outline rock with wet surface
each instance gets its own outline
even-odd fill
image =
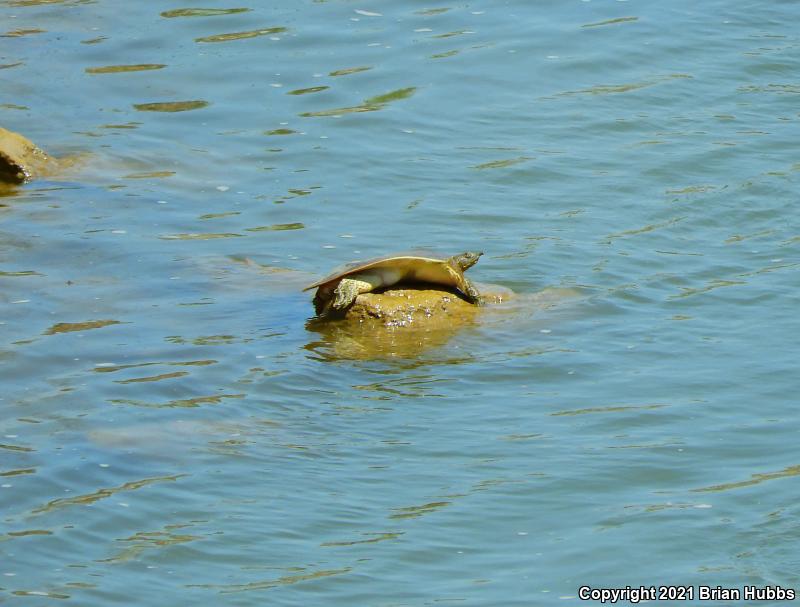
[[[404,285],[404,288],[392,288],[383,291],[360,294],[344,314],[345,320],[363,323],[377,323],[385,326],[402,327],[424,326],[431,327],[441,325],[450,327],[473,321],[480,307],[466,301],[456,293],[438,288],[414,287]],[[497,295],[489,294],[486,298],[486,304],[496,303]]]
[[[23,136],[0,127],[0,182],[15,183],[21,183],[37,177],[44,172],[50,161],[47,154]]]
[[[481,314],[508,300],[513,294],[502,287],[477,285],[487,305],[478,306],[465,301],[455,292],[428,285],[403,284],[402,287],[360,294],[349,308],[343,313],[313,318],[306,327],[319,336],[319,340],[311,343],[306,347],[329,359],[377,359],[390,357],[414,358],[431,349],[443,346],[462,329],[476,325]]]

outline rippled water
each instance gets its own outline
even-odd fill
[[[0,602],[169,605],[522,605],[579,604],[577,588],[677,584],[798,586],[800,447],[796,409],[800,222],[797,217],[800,8],[792,2],[486,1],[431,5],[415,2],[282,1],[202,10],[170,2],[0,1],[0,122],[58,156],[85,155],[70,171],[11,190],[0,199],[0,513]],[[422,336],[415,349],[371,348],[370,337],[314,331],[305,284],[343,261],[417,247],[487,252],[470,275],[519,294],[510,306],[484,310],[477,324],[447,335]]]

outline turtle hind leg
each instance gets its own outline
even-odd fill
[[[332,299],[330,293],[323,292],[323,288],[321,286],[317,291],[313,299],[313,303],[317,316],[322,316],[328,313],[332,303]]]
[[[343,278],[339,283],[334,291],[335,295],[332,305],[336,310],[343,310],[350,306],[359,294],[371,291],[374,287],[374,283],[352,278]]]

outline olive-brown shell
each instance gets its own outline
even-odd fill
[[[447,285],[454,285],[453,272],[461,273],[457,268],[453,268],[447,263],[449,259],[422,253],[409,253],[407,254],[397,254],[359,261],[350,262],[336,268],[332,273],[308,286],[302,290],[308,290],[339,280],[349,275],[380,267],[393,267],[411,270],[425,266],[432,268],[436,266],[441,266],[441,278],[435,282]]]

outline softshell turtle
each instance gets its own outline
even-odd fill
[[[314,300],[315,309],[318,315],[326,314],[332,306],[335,310],[343,310],[351,304],[359,294],[369,292],[375,289],[392,286],[402,281],[413,281],[429,283],[456,288],[470,303],[481,304],[480,294],[471,282],[464,276],[464,272],[475,264],[483,253],[479,252],[465,252],[448,258],[439,258],[416,253],[392,255],[364,261],[351,262],[339,268],[329,275],[305,288],[307,290],[318,287]]]

